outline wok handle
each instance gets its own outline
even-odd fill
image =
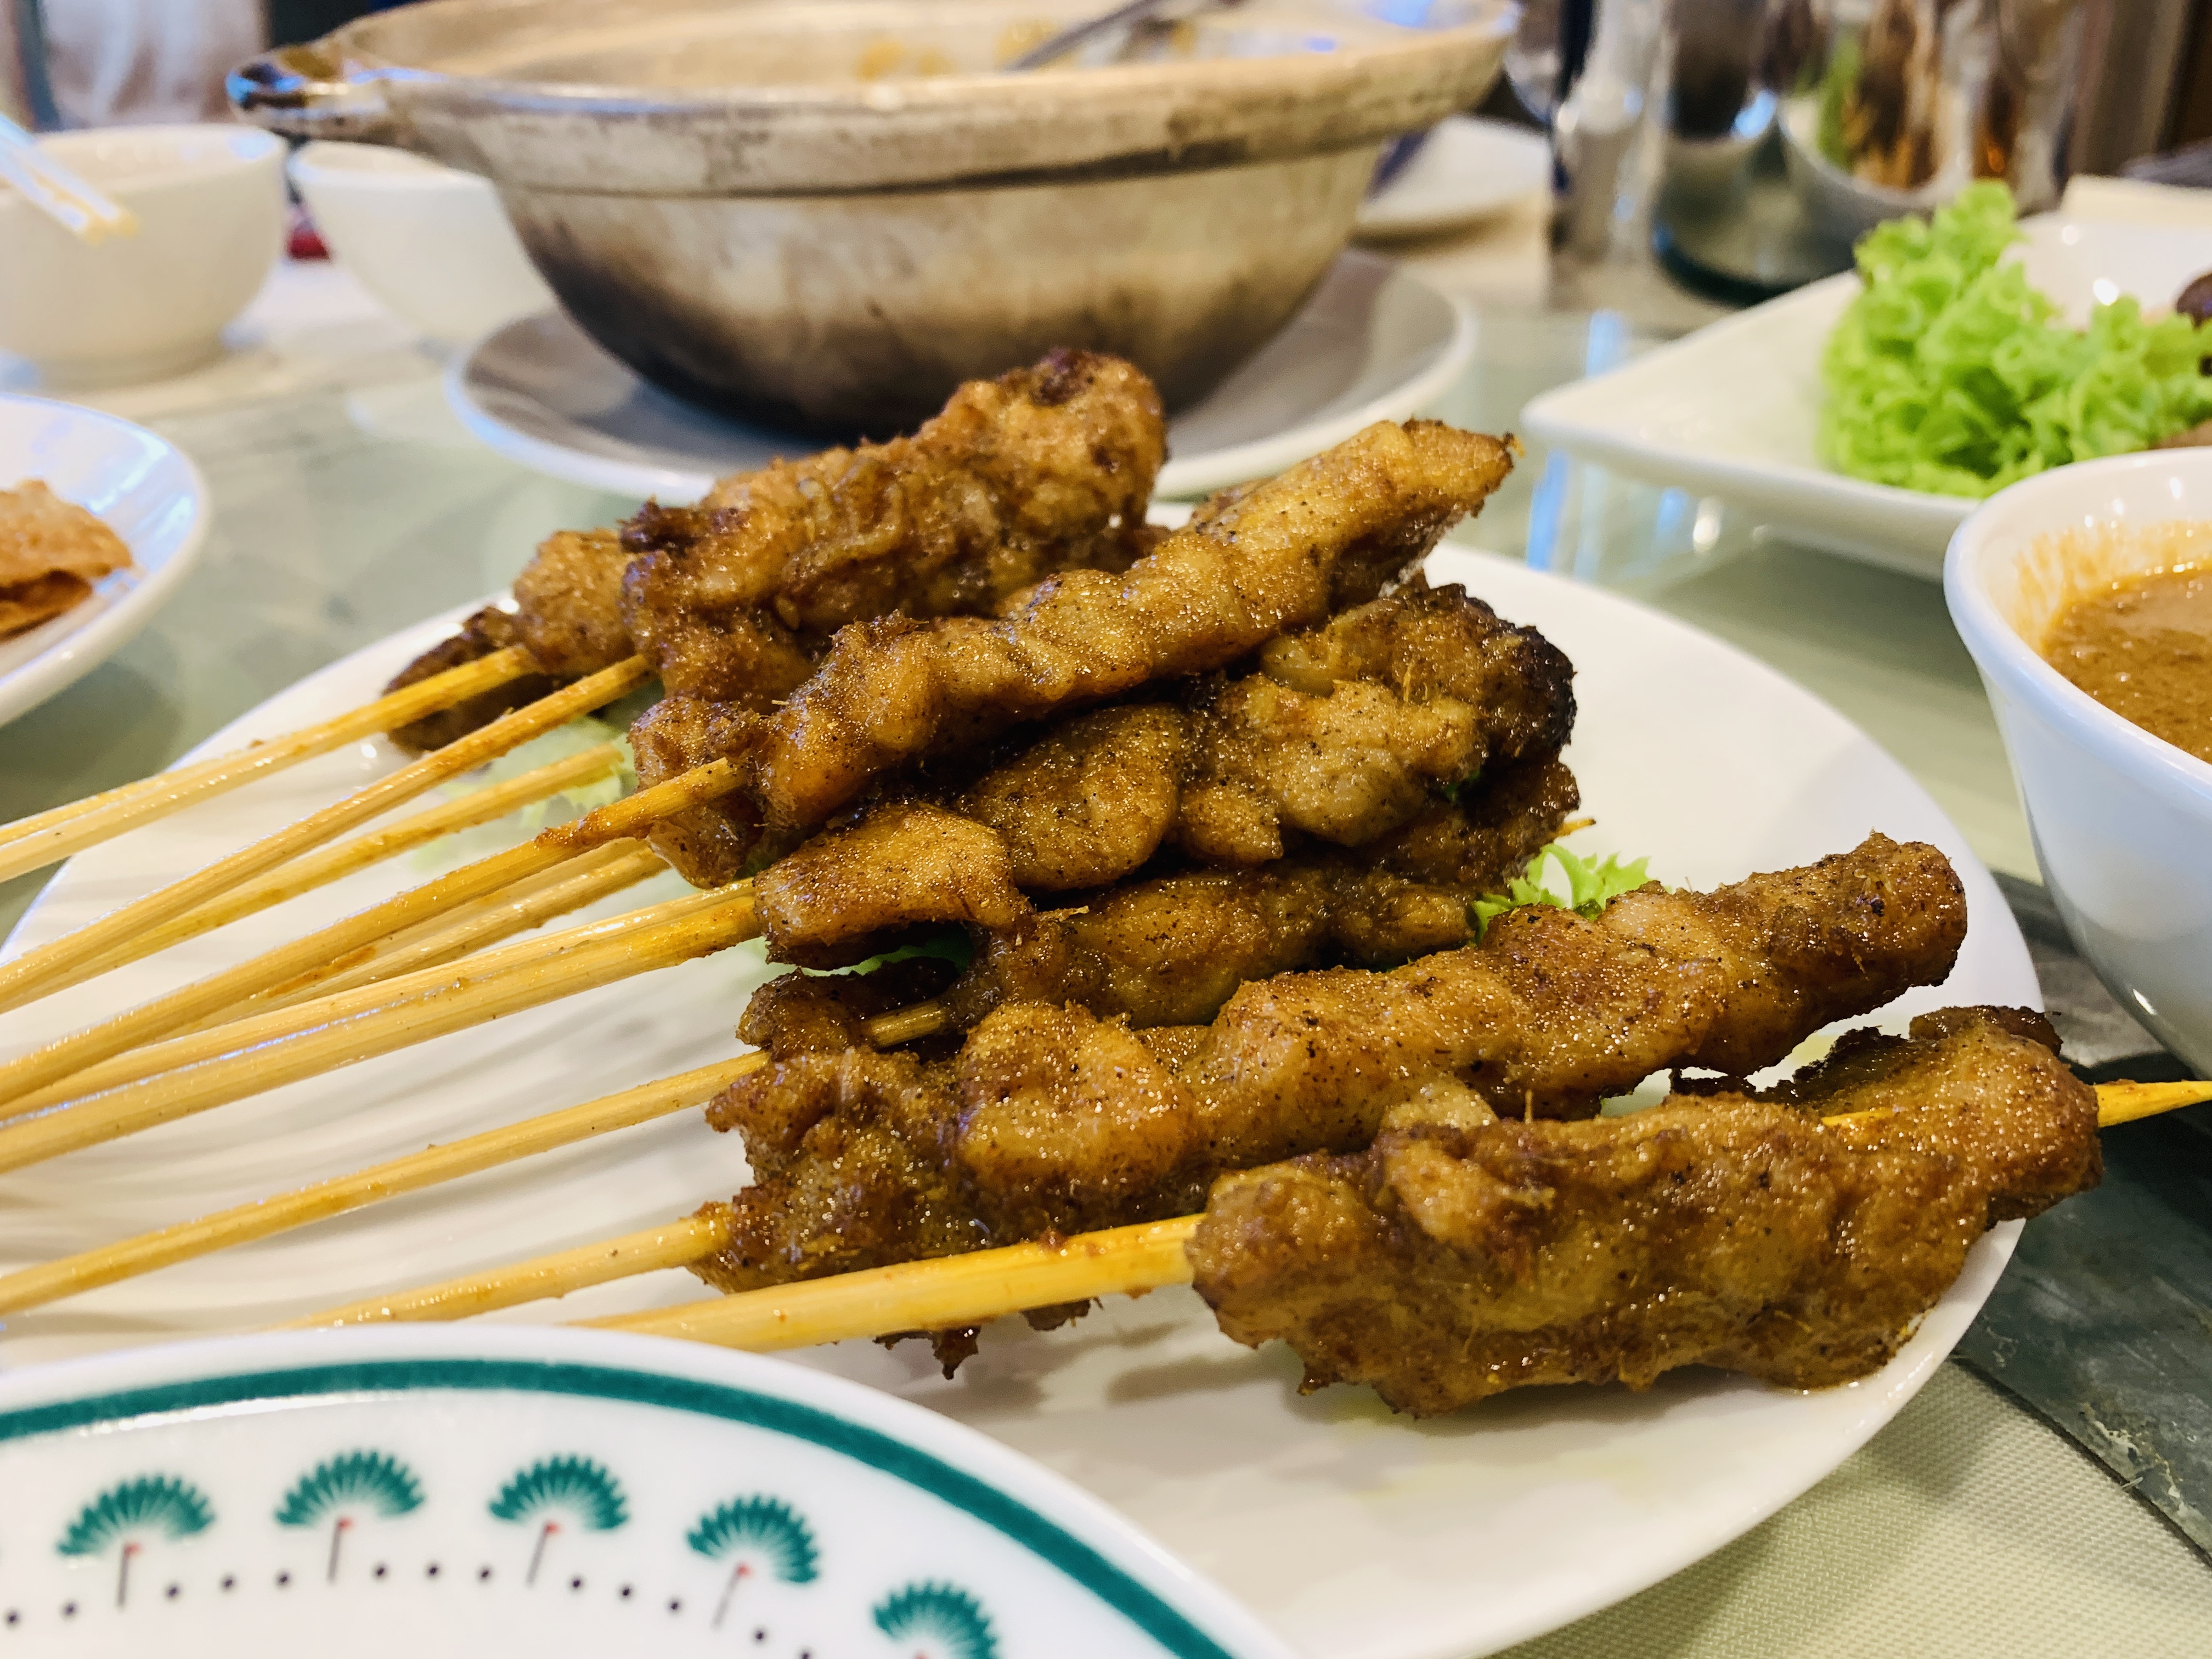
[[[398,143],[398,125],[384,97],[376,75],[352,76],[328,40],[277,47],[239,64],[226,78],[226,92],[234,108],[248,121],[291,137],[377,143]]]

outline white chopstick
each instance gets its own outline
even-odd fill
[[[31,134],[4,114],[0,114],[0,177],[38,208],[83,240],[94,243],[106,236],[135,234],[138,223],[131,213],[40,148]]]

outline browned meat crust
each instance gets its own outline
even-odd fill
[[[586,532],[558,532],[545,540],[513,585],[521,641],[540,667],[556,677],[579,678],[607,668],[633,655],[635,650],[621,612],[622,583],[631,556],[618,532],[602,529]]]
[[[490,690],[388,732],[391,740],[406,750],[421,753],[439,748],[554,690],[558,682],[540,674],[526,674]],[[523,642],[514,615],[494,605],[477,611],[465,621],[459,630],[415,659],[386,689],[394,691]]]
[[[694,510],[644,513],[625,534],[635,557],[624,580],[623,618],[671,690],[767,709],[805,678],[835,630],[863,617],[988,615],[1011,594],[1058,570],[1123,570],[1146,549],[1145,514],[1165,448],[1164,418],[1156,388],[1133,365],[1101,354],[1062,349],[1031,368],[958,387],[943,411],[908,438],[823,453],[725,480]]]
[[[1239,679],[1183,682],[1179,701],[1115,706],[1064,719],[967,786],[933,785],[932,797],[996,830],[1006,844],[1014,883],[1027,890],[1069,891],[1121,879],[1171,843],[1204,863],[1262,864],[1310,842],[1358,846],[1406,827],[1473,774],[1558,750],[1572,727],[1572,665],[1534,629],[1510,626],[1456,586],[1431,591],[1418,584],[1270,645],[1255,672]],[[749,723],[730,708],[675,696],[642,718],[634,733],[642,781],[649,785],[716,757],[742,757]],[[715,886],[741,875],[750,842],[739,802],[706,805],[672,823],[657,844],[696,884]],[[763,913],[778,959],[817,962],[805,917]],[[1482,862],[1480,845],[1422,849],[1428,869]]]
[[[1223,669],[1279,634],[1365,601],[1425,554],[1448,526],[1476,509],[1510,468],[1509,445],[1432,422],[1381,423],[1253,490],[1216,518],[1175,533],[1121,575],[1072,570],[1038,585],[1016,611],[998,620],[890,618],[855,623],[840,632],[823,664],[773,716],[760,716],[735,750],[746,778],[732,801],[757,843],[780,850],[799,842],[883,776],[915,763],[962,752],[1018,726],[1123,696],[1147,684]]]
[[[645,650],[669,688],[763,710],[807,677],[838,626],[896,611],[918,617],[992,612],[1050,573],[1070,568],[1121,571],[1158,542],[1143,520],[1165,443],[1158,392],[1133,365],[1099,354],[1056,351],[1034,368],[959,387],[943,412],[912,436],[724,478],[696,509],[664,509],[650,503],[621,531],[559,532],[544,543],[514,585],[517,611],[499,625],[555,678],[582,677]],[[473,720],[457,710],[410,728],[410,747],[436,746],[526,700],[511,690]],[[446,641],[404,672],[395,688],[494,649],[480,635]]]
[[[1965,931],[1959,883],[1938,851],[1875,836],[1853,853],[1702,895],[1645,890],[1618,900],[1595,921],[1540,907],[1509,913],[1483,942],[1384,974],[1349,970],[1289,975],[1238,990],[1204,1034],[1140,1037],[1076,1006],[1008,1005],[981,1021],[948,1063],[858,1048],[780,1054],[708,1107],[710,1123],[744,1133],[757,1183],[732,1201],[733,1243],[700,1271],[730,1289],[960,1248],[1174,1215],[1194,1208],[1217,1174],[1304,1153],[1364,1148],[1395,1109],[1437,1099],[1574,1113],[1668,1066],[1716,1066],[1742,1073],[1779,1060],[1816,1029],[1947,975]],[[832,1208],[843,1231],[830,1240],[813,1230]]]
[[[1717,1365],[1790,1388],[1827,1387],[1878,1370],[1957,1276],[1970,1245],[1998,1218],[2033,1213],[2098,1182],[2101,1169],[2094,1093],[2005,1011],[1956,1010],[1915,1023],[1911,1041],[1856,1033],[1831,1061],[1777,1097],[1730,1092],[1675,1097],[1631,1116],[1575,1122],[1395,1121],[1368,1149],[1348,1156],[1316,1156],[1228,1176],[1216,1186],[1189,1251],[1199,1287],[1228,1334],[1249,1345],[1285,1339],[1305,1363],[1308,1389],[1337,1381],[1370,1383],[1398,1409],[1428,1415],[1525,1384],[1623,1382],[1638,1389],[1681,1364]],[[1824,1127],[1808,1105],[1875,1115]]]
[[[989,828],[938,806],[915,801],[887,805],[852,827],[820,835],[761,873],[754,881],[754,899],[774,959],[831,968],[865,959],[914,927],[963,925],[988,930],[1012,928],[1030,917],[1031,907],[1015,884],[1005,844]]]

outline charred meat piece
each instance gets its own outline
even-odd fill
[[[634,654],[635,649],[621,612],[622,583],[631,556],[617,532],[603,530],[557,532],[544,542],[513,585],[520,638],[539,666],[556,677],[580,678],[612,665]]]
[[[1473,935],[1468,907],[1474,898],[1500,890],[1553,836],[1574,799],[1570,775],[1564,805],[1522,816],[1492,838],[1498,864],[1462,884],[1412,879],[1387,867],[1373,848],[1293,857],[1253,869],[1183,872],[1127,884],[1065,909],[1048,911],[981,939],[973,964],[945,997],[949,1024],[965,1030],[1002,1005],[1028,1001],[1079,1003],[1100,1018],[1125,1018],[1138,1028],[1210,1022],[1240,985],[1274,975],[1333,964],[1392,965],[1465,945]]]
[[[410,665],[395,686],[517,642],[554,678],[580,678],[645,650],[670,688],[766,709],[807,676],[840,625],[896,611],[919,617],[989,612],[1050,573],[1073,568],[1120,571],[1159,541],[1144,517],[1164,448],[1164,417],[1156,389],[1133,365],[1097,353],[1054,352],[1035,368],[959,387],[943,412],[912,436],[724,478],[696,508],[666,509],[650,504],[620,531],[560,532],[544,542],[514,585],[517,609],[501,623],[475,627]],[[527,700],[509,687],[471,721],[457,711],[408,729],[410,747],[435,746]]]
[[[2035,1213],[2100,1179],[2096,1098],[2011,1010],[1954,1010],[1914,1022],[1910,1040],[1855,1033],[1827,1063],[1780,1092],[1677,1095],[1645,1112],[1579,1122],[1395,1120],[1367,1150],[1232,1173],[1216,1186],[1189,1251],[1198,1287],[1229,1335],[1249,1345],[1286,1340],[1305,1364],[1308,1389],[1338,1381],[1369,1383],[1399,1410],[1441,1413],[1518,1385],[1619,1381],[1640,1389],[1678,1365],[1714,1365],[1790,1388],[1829,1387],[1881,1368],[1959,1274],[1969,1247],[1997,1219]]]
[[[1308,626],[1372,597],[1423,556],[1448,526],[1480,507],[1511,465],[1508,444],[1428,422],[1379,424],[1253,490],[1213,519],[1176,532],[1121,574],[1073,570],[1040,584],[1014,612],[1000,619],[896,617],[854,623],[839,633],[822,665],[773,716],[759,716],[732,751],[745,780],[731,803],[752,845],[780,853],[858,800],[875,781],[908,767],[966,751],[1019,726],[1122,696],[1147,684],[1222,670],[1286,629]]]
[[[1965,933],[1958,879],[1936,849],[1875,836],[1852,853],[1701,895],[1645,889],[1618,899],[1595,921],[1540,906],[1510,912],[1482,942],[1385,973],[1346,970],[1287,975],[1237,990],[1210,1027],[1137,1032],[1073,1005],[1011,1004],[985,1018],[948,1061],[862,1049],[781,1053],[709,1105],[710,1123],[744,1133],[757,1183],[732,1200],[733,1244],[700,1271],[732,1290],[778,1281],[828,1251],[844,1267],[871,1265],[853,1241],[810,1242],[848,1144],[869,1146],[869,1182],[888,1165],[876,1136],[900,1139],[907,1167],[921,1170],[938,1240],[956,1212],[967,1217],[969,1248],[1187,1213],[1221,1173],[1312,1152],[1350,1153],[1365,1147],[1396,1110],[1578,1112],[1664,1068],[1691,1066],[1744,1073],[1778,1060],[1823,1024],[1871,1011],[1909,987],[1945,978]]]
[[[1034,892],[1085,889],[1121,878],[1170,844],[1206,864],[1261,864],[1309,842],[1357,846],[1408,826],[1473,774],[1558,750],[1572,728],[1572,665],[1534,629],[1510,626],[1456,586],[1431,591],[1419,585],[1357,608],[1308,633],[1278,638],[1244,678],[1183,682],[1179,701],[1118,705],[1059,720],[963,787],[933,786],[931,794],[1003,837],[1018,886]],[[717,757],[742,759],[750,728],[740,710],[672,696],[640,720],[633,734],[642,781],[650,785]],[[686,877],[704,886],[734,879],[754,848],[740,800],[694,808],[655,842]]]
[[[440,747],[555,690],[558,682],[542,674],[526,674],[492,690],[390,732],[387,736],[403,749],[419,753]],[[422,654],[387,685],[386,691],[397,690],[523,642],[516,616],[496,606],[488,606],[469,616],[458,632]]]
[[[693,510],[644,514],[625,536],[636,556],[624,580],[623,617],[670,690],[767,708],[805,679],[836,629],[863,617],[988,615],[1007,596],[1058,570],[1123,570],[1151,544],[1145,516],[1165,447],[1164,412],[1156,389],[1132,364],[1098,353],[1059,350],[1032,368],[960,386],[941,413],[909,436],[727,478]]]

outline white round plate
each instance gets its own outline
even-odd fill
[[[191,568],[207,536],[211,510],[206,487],[193,463],[167,441],[124,420],[67,403],[15,395],[0,395],[0,489],[35,479],[103,519],[130,548],[138,568],[113,574],[98,583],[90,599],[32,629],[0,641],[0,724],[43,702],[100,665],[140,629]]]
[[[1380,241],[1440,234],[1475,223],[1549,187],[1552,167],[1549,143],[1542,133],[1507,123],[1456,115],[1439,123],[1389,185],[1362,204],[1354,233],[1364,240]]]
[[[0,1632],[19,1654],[324,1655],[441,1659],[525,1651],[550,1659],[743,1652],[773,1659],[981,1659],[1051,1653],[1073,1659],[1292,1659],[1281,1641],[1105,1506],[985,1438],[917,1407],[776,1361],[605,1333],[423,1328],[254,1337],[177,1345],[0,1379]]]
[[[1473,355],[1474,314],[1458,301],[1371,254],[1344,253],[1291,323],[1215,392],[1170,422],[1170,458],[1157,483],[1163,497],[1190,497],[1279,471],[1379,419],[1401,419],[1421,410],[1455,382]],[[814,441],[737,423],[694,407],[646,383],[559,312],[547,312],[496,330],[453,363],[447,374],[447,395],[461,422],[493,450],[545,475],[607,490],[683,504],[702,496],[718,477],[813,453]]]
[[[1338,1387],[1304,1399],[1287,1351],[1247,1352],[1222,1338],[1192,1292],[1163,1291],[1048,1334],[1003,1321],[950,1384],[920,1349],[854,1343],[801,1356],[805,1365],[871,1383],[976,1427],[1104,1498],[1316,1659],[1464,1659],[1552,1628],[1644,1586],[1735,1537],[1832,1469],[1910,1398],[1967,1327],[2013,1248],[2009,1226],[1992,1235],[1893,1365],[1856,1386],[1804,1396],[1712,1373],[1674,1373],[1653,1389],[1534,1389],[1425,1424],[1395,1419],[1367,1393]],[[1946,1003],[2038,1003],[2027,949],[1991,880],[1940,810],[1897,764],[1826,705],[1731,647],[1625,599],[1460,548],[1431,560],[1432,578],[1466,582],[1507,617],[1540,625],[1578,665],[1575,766],[1596,825],[1577,847],[1649,856],[1655,877],[1703,887],[1852,847],[1872,829],[1942,846],[1966,880],[1972,927],[1953,978],[1885,1010],[1885,1024]],[[744,946],[0,1178],[0,1268],[70,1253],[729,1056],[735,1018],[766,968]],[[745,1183],[741,1147],[690,1113],[13,1318],[0,1346],[13,1364],[197,1333],[252,1328],[357,1297],[431,1282],[660,1224]],[[388,769],[391,757],[364,744],[153,825],[73,860],[17,929],[15,948],[51,939]],[[0,1018],[0,1049],[19,1051],[426,878],[404,860]],[[362,702],[447,624],[430,622],[323,671],[237,722],[210,749],[282,732]],[[696,1281],[671,1271],[502,1316],[545,1323],[699,1297]]]

